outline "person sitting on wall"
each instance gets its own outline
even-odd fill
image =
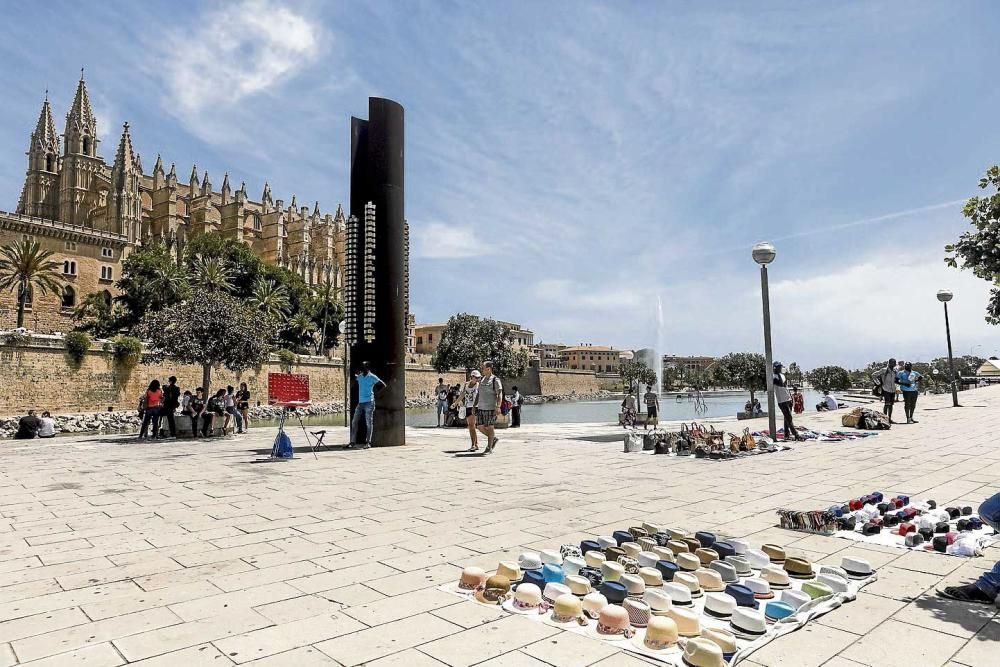
[[[40,420],[40,426],[38,432],[38,438],[54,438],[56,434],[55,425],[56,427],[55,421],[51,416],[50,411],[44,411]]]
[[[41,421],[35,415],[35,410],[28,410],[26,416],[20,418],[17,431],[14,436],[14,439],[35,439],[41,425]]]
[[[754,417],[759,417],[763,415],[763,410],[759,399],[754,398],[751,407],[751,412]]]

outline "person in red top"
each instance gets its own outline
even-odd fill
[[[143,397],[143,419],[139,435],[139,440],[147,438],[148,427],[152,424],[153,428],[153,439],[157,439],[159,435],[160,421],[160,410],[163,399],[163,393],[159,381],[154,379],[150,383]]]
[[[793,402],[793,410],[795,414],[802,414],[804,411],[804,398],[800,391],[799,391],[798,387],[793,387],[793,392],[792,396]]]

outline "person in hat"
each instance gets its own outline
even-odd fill
[[[386,387],[385,383],[376,375],[370,371],[369,361],[363,361],[361,365],[361,372],[356,375],[355,379],[358,385],[358,401],[352,421],[351,427],[349,448],[370,449],[373,440],[375,400],[374,390],[377,386]],[[357,443],[357,431],[363,419],[366,427],[366,440],[364,444]]]
[[[792,412],[792,398],[787,385],[787,379],[783,372],[783,364],[779,361],[773,362],[773,381],[775,400],[783,415],[784,422],[783,427],[786,440],[792,439],[799,440],[804,440],[804,438],[800,437],[794,426]]]
[[[479,384],[479,390],[475,400],[477,428],[488,438],[485,454],[491,454],[495,449],[498,439],[495,435],[495,426],[496,420],[500,413],[500,407],[504,396],[502,383],[498,377],[493,374],[493,361],[484,361],[481,366],[482,378]]]
[[[475,405],[479,390],[479,384],[482,374],[477,370],[473,370],[468,381],[465,385],[462,391],[462,397],[464,408],[464,414],[469,432],[471,443],[470,452],[478,451],[478,440],[476,426],[476,412]]]
[[[837,410],[839,406],[835,398],[831,396],[828,390],[822,391],[823,397],[820,403],[816,405],[816,410],[821,412],[824,411],[830,411]]]
[[[646,408],[647,414],[644,424],[644,431],[651,422],[655,427],[658,423],[658,417],[659,397],[657,393],[652,391],[652,385],[646,385],[646,392],[643,397]]]
[[[889,420],[890,424],[897,423],[892,421],[892,413],[893,405],[895,401],[896,385],[897,362],[894,358],[890,358],[886,367],[872,374],[872,379],[876,387],[881,390],[884,404],[884,412]]]
[[[1000,562],[996,562],[992,569],[983,572],[976,582],[959,586],[951,586],[938,590],[939,595],[946,598],[966,602],[986,604],[1000,603]],[[985,501],[979,508],[978,513],[983,522],[992,527],[995,531],[1000,532],[1000,492]]]

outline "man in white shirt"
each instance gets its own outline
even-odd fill
[[[49,412],[45,411],[42,415],[38,432],[38,438],[52,438],[56,436],[55,427],[55,421],[51,416]]]
[[[884,403],[884,411],[891,424],[896,422],[892,422],[892,411],[896,396],[896,359],[892,358],[888,360],[887,367],[872,374],[872,379],[876,386],[881,390]]]
[[[839,407],[837,400],[829,394],[829,391],[823,391],[823,397],[820,403],[816,407],[817,411],[830,411],[837,410]]]

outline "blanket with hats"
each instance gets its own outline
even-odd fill
[[[957,506],[940,508],[934,500],[911,501],[909,496],[900,494],[887,499],[881,491],[870,494],[827,509],[814,511],[778,510],[780,527],[797,531],[828,535],[873,544],[966,557],[983,556],[983,550],[997,539],[995,531],[983,522],[970,506]]]
[[[647,523],[555,549],[521,553],[517,561],[501,561],[492,573],[472,566],[464,569],[458,582],[441,586],[440,590],[593,639],[668,665],[720,667],[739,664],[759,648],[856,598],[858,591],[878,577],[869,562],[846,556],[838,566],[819,566],[777,545],[766,544],[755,550],[747,540],[720,537],[708,531],[688,532]]]

